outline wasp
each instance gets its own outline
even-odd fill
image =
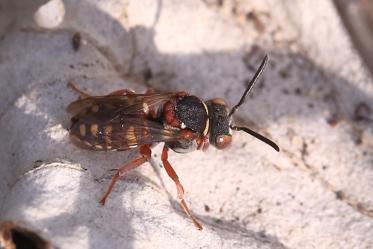
[[[237,104],[230,111],[225,100],[221,98],[215,98],[204,102],[199,98],[184,92],[172,92],[160,94],[150,90],[143,94],[139,94],[127,89],[118,90],[104,96],[92,96],[77,88],[71,81],[68,85],[80,94],[80,99],[71,103],[67,108],[67,112],[72,115],[69,133],[71,141],[80,148],[98,151],[123,151],[138,148],[139,156],[121,166],[115,173],[107,190],[99,202],[104,205],[117,180],[128,172],[151,160],[151,147],[163,141],[164,145],[161,156],[161,160],[168,175],[176,184],[177,194],[181,207],[197,228],[201,230],[202,226],[191,213],[184,199],[184,189],[177,174],[168,160],[168,153],[169,149],[179,153],[184,153],[196,150],[206,150],[209,144],[219,149],[226,149],[232,142],[232,131],[243,131],[266,143],[279,152],[279,147],[272,141],[247,127],[234,126],[233,115],[244,102],[253,86],[264,70],[269,57],[265,56],[254,76]]]

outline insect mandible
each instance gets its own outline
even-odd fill
[[[159,94],[151,90],[143,94],[137,94],[130,90],[124,89],[118,90],[105,96],[92,96],[77,88],[71,81],[68,85],[80,94],[80,99],[71,103],[67,108],[67,112],[71,114],[71,125],[69,133],[71,141],[80,148],[99,151],[123,151],[138,148],[140,156],[126,163],[118,169],[100,202],[103,206],[117,180],[126,173],[150,160],[151,156],[151,146],[157,143],[164,142],[164,146],[162,151],[161,160],[168,175],[176,184],[178,198],[181,206],[187,215],[198,229],[202,229],[201,225],[194,217],[190,211],[184,199],[184,189],[175,171],[168,160],[168,150],[171,149],[179,154],[201,149],[205,150],[209,144],[219,149],[223,149],[232,143],[232,130],[245,132],[268,144],[278,152],[280,148],[272,141],[247,127],[234,126],[232,116],[242,104],[257,80],[263,71],[268,59],[266,55],[260,66],[237,104],[230,111],[224,99],[216,98],[204,102],[196,96],[190,95],[185,92],[174,92]]]

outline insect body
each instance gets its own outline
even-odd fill
[[[138,94],[126,89],[116,91],[106,96],[91,96],[77,88],[70,82],[71,87],[81,94],[81,98],[68,106],[67,110],[72,116],[71,120],[70,137],[73,143],[82,148],[100,151],[120,151],[139,148],[140,156],[125,164],[118,169],[100,203],[104,204],[116,181],[127,172],[150,160],[151,156],[151,146],[156,143],[165,142],[161,157],[165,169],[176,185],[181,206],[199,230],[203,228],[190,212],[184,200],[184,190],[176,173],[168,161],[168,148],[179,153],[183,153],[198,149],[206,149],[209,143],[219,149],[225,149],[232,141],[232,130],[244,131],[263,141],[279,152],[279,147],[275,143],[246,127],[233,126],[232,116],[245,99],[251,89],[263,70],[267,60],[267,55],[238,103],[229,111],[226,103],[223,99],[217,98],[204,102],[197,97],[182,92],[159,94],[149,91],[144,94]]]

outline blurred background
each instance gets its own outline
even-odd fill
[[[353,1],[347,0],[343,0],[341,1],[335,0],[334,3],[345,26],[349,33],[349,34],[360,54],[362,56],[370,71],[372,74],[373,68],[373,6],[373,2],[368,0]]]

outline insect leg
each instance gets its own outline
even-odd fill
[[[175,183],[177,188],[178,198],[180,202],[180,204],[184,211],[187,215],[192,221],[197,228],[197,229],[202,230],[202,226],[199,223],[193,216],[188,208],[186,203],[184,199],[184,190],[182,185],[179,180],[178,176],[168,161],[168,149],[165,144],[162,152],[161,159],[168,175]]]
[[[198,146],[197,149],[198,150],[203,149],[201,150],[206,151],[209,145],[208,137],[207,136],[203,136],[198,138],[197,139],[196,141]]]
[[[104,205],[107,198],[111,192],[117,180],[125,174],[146,162],[150,160],[151,156],[151,150],[149,145],[143,145],[139,148],[141,156],[122,166],[118,169],[116,173],[113,177],[111,182],[107,190],[100,201],[100,204]]]
[[[73,81],[69,81],[67,85],[73,90],[77,92],[79,94],[81,98],[87,98],[92,96],[90,95],[84,91],[78,88],[74,82]]]

